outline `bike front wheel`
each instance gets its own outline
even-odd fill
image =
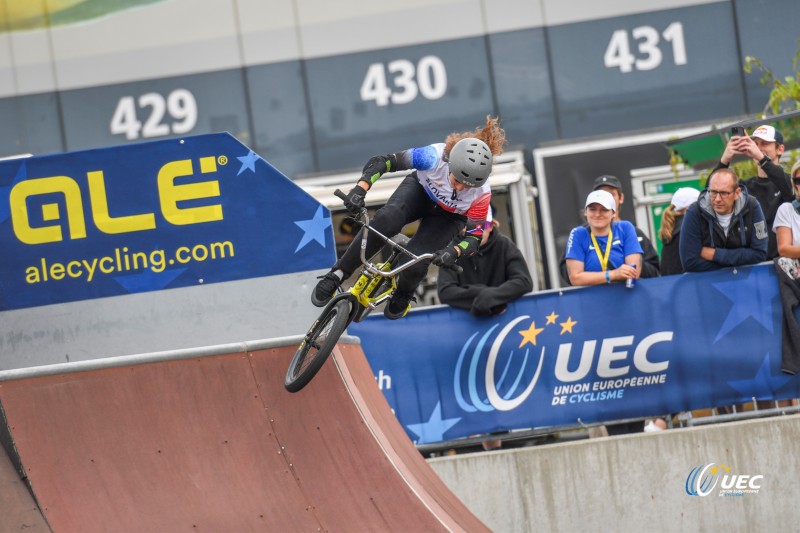
[[[284,384],[287,391],[292,392],[297,392],[307,385],[319,371],[348,325],[353,303],[350,299],[342,299],[327,307],[311,327],[292,358],[286,375]]]

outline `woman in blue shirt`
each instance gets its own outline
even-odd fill
[[[639,277],[643,252],[636,235],[634,226],[628,221],[614,221],[616,206],[613,196],[605,190],[595,190],[588,195],[585,206],[585,214],[589,227],[581,226],[572,229],[567,243],[566,258],[569,279],[573,286],[598,285]]]

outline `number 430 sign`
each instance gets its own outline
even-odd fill
[[[372,63],[368,68],[360,89],[360,96],[363,101],[374,101],[377,106],[385,106],[390,103],[399,105],[410,103],[420,95],[429,100],[435,100],[444,96],[447,90],[447,74],[444,64],[440,58],[432,55],[428,55],[421,58],[416,65],[411,61],[403,59],[392,61],[387,64],[381,63]],[[387,70],[391,79],[391,84],[387,82]]]

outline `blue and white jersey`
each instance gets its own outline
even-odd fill
[[[399,153],[402,159],[400,162],[401,168],[412,168],[417,170],[417,179],[431,199],[446,211],[466,215],[471,220],[482,223],[486,220],[491,198],[491,190],[488,180],[480,187],[463,189],[453,197],[453,188],[450,183],[450,175],[449,164],[443,159],[445,143],[438,143],[422,147],[409,149]]]

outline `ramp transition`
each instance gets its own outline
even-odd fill
[[[0,447],[0,532],[23,531],[30,533],[51,532],[46,523],[30,493],[18,474],[2,447]]]
[[[489,531],[451,492],[411,444],[390,410],[358,345],[340,344],[315,380],[301,392],[289,395],[283,388],[283,375],[296,345],[284,345],[204,356],[141,361],[124,358],[125,364],[50,375],[21,377],[0,382],[0,398],[13,441],[39,507],[53,531],[353,531]],[[0,530],[16,524],[3,513],[0,517]]]

